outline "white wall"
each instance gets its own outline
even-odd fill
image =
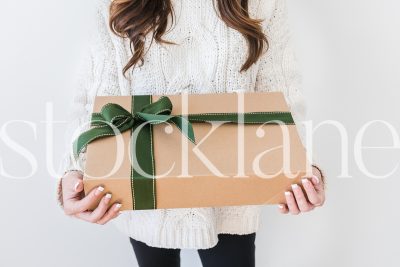
[[[263,212],[264,224],[257,238],[257,266],[287,267],[292,266],[323,267],[384,266],[389,267],[400,266],[397,258],[400,217],[398,207],[399,170],[387,179],[372,179],[363,174],[355,164],[353,149],[355,135],[366,122],[377,119],[386,120],[395,126],[398,134],[400,129],[398,100],[400,96],[400,34],[399,2],[394,0],[305,0],[301,1],[289,0],[291,20],[304,73],[304,88],[309,104],[309,117],[315,121],[336,120],[344,124],[349,134],[349,157],[351,178],[336,178],[340,173],[340,155],[338,135],[333,128],[325,127],[317,133],[315,147],[321,163],[329,174],[328,199],[325,207],[312,213],[297,217],[279,215],[274,207],[266,207]],[[0,266],[17,266],[137,266],[127,238],[114,229],[112,225],[104,227],[95,226],[67,218],[61,213],[54,201],[54,182],[44,164],[47,153],[45,143],[50,137],[45,135],[45,102],[51,102],[54,106],[56,120],[65,121],[72,90],[71,81],[86,41],[94,5],[93,1],[46,1],[3,1],[0,11],[0,89],[0,126],[11,120],[28,120],[34,122],[36,133],[26,124],[16,122],[8,126],[8,132],[14,140],[28,148],[37,159],[38,167],[29,179],[11,179],[0,176]],[[387,172],[399,163],[400,150],[375,149],[364,152],[365,160],[370,171],[381,174]],[[24,158],[14,152],[0,138],[0,159],[5,170],[13,175],[29,175],[31,167]],[[376,125],[366,136],[364,144],[370,146],[392,145],[391,136],[384,126]],[[64,122],[56,126],[54,135],[57,145],[54,152],[55,168],[63,147]],[[200,267],[195,251],[184,251],[183,266]]]

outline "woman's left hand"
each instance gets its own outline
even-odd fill
[[[302,179],[302,187],[297,184],[292,184],[292,190],[285,192],[286,203],[279,205],[279,209],[281,213],[286,214],[298,215],[298,214],[311,211],[315,208],[323,205],[325,201],[325,194],[324,183],[322,179],[320,171],[313,166],[313,176],[310,178],[306,178]]]

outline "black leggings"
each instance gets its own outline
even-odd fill
[[[234,235],[222,234],[218,236],[219,240],[218,244],[212,248],[198,251],[203,267],[255,267],[255,234],[245,235]],[[167,249],[150,247],[141,242],[131,239],[131,243],[133,247],[138,263],[140,267],[180,267],[180,249]]]

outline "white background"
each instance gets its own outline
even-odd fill
[[[257,237],[257,266],[287,267],[292,266],[323,267],[351,267],[400,266],[398,241],[400,237],[398,200],[400,184],[398,171],[387,179],[372,179],[363,174],[355,163],[353,149],[355,134],[367,121],[384,119],[394,125],[399,133],[400,65],[400,15],[400,2],[393,0],[289,0],[291,23],[304,76],[304,89],[309,105],[309,118],[317,123],[323,120],[337,120],[345,126],[349,134],[349,172],[352,178],[337,178],[340,174],[340,145],[338,135],[334,128],[324,127],[316,134],[315,149],[321,164],[329,175],[327,206],[312,213],[296,217],[279,215],[274,207],[265,207],[263,213],[263,226]],[[45,135],[45,104],[50,101],[54,106],[56,120],[65,121],[73,89],[72,80],[90,31],[95,1],[53,1],[47,0],[35,1],[21,0],[17,1],[3,1],[0,10],[0,126],[11,120],[29,120],[35,124],[36,136],[30,126],[16,122],[8,126],[8,133],[14,141],[27,147],[37,159],[38,166],[30,178],[16,180],[0,176],[0,266],[69,266],[136,266],[135,258],[127,238],[115,230],[112,225],[104,227],[91,225],[65,217],[56,205],[54,196],[55,180],[45,165],[46,157],[54,160],[52,168],[56,168],[63,148],[64,123],[57,124],[53,138],[57,145],[55,151],[46,151],[45,141],[53,137]],[[370,171],[379,174],[387,173],[399,163],[400,150],[374,149],[364,151],[366,165]],[[27,160],[5,146],[5,140],[0,140],[1,167],[10,174],[20,176],[29,175],[32,169]],[[374,125],[366,135],[364,145],[371,146],[393,145],[393,141],[387,129],[381,125]],[[183,251],[183,266],[197,267],[201,265],[195,251]]]

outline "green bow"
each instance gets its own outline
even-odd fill
[[[111,103],[107,104],[101,109],[100,113],[93,113],[91,120],[91,129],[81,134],[75,142],[74,147],[74,154],[76,158],[85,148],[89,143],[97,139],[115,135],[132,129],[135,125],[139,125],[143,123],[147,123],[153,125],[164,123],[174,123],[178,128],[191,142],[195,143],[195,138],[192,124],[187,120],[181,116],[174,116],[170,115],[173,107],[172,103],[168,97],[161,97],[158,101],[144,106],[139,112],[131,113],[118,104]]]

